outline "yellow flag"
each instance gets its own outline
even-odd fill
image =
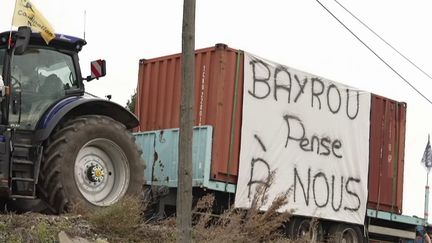
[[[42,37],[47,44],[55,37],[54,30],[47,20],[45,18],[29,0],[16,0],[15,10],[13,18],[12,24],[17,27],[22,26],[29,26],[32,30],[36,32],[40,32]]]

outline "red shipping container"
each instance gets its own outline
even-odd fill
[[[371,107],[370,134],[370,152],[369,175],[369,189],[368,208],[375,209],[400,214],[402,213],[403,195],[404,150],[405,146],[406,104],[375,95],[372,95]]]
[[[243,85],[243,59],[240,51],[229,48],[223,44],[219,44],[214,47],[197,50],[195,58],[196,65],[195,70],[195,125],[211,125],[214,127],[212,155],[211,179],[235,183],[237,179],[240,143],[242,95]],[[148,60],[140,60],[138,82],[137,97],[135,113],[140,120],[138,131],[145,131],[179,127],[181,80],[181,54],[177,54]]]
[[[222,44],[218,44],[214,47],[197,50],[195,58],[195,125],[210,125],[214,127],[212,156],[211,179],[225,182],[236,183],[239,163],[243,88],[243,56],[241,51],[230,48]],[[369,187],[368,208],[376,209],[400,214],[402,209],[403,176],[406,110],[406,104],[398,102],[372,94],[371,109]],[[147,60],[140,59],[136,107],[135,113],[140,120],[140,127],[135,131],[146,131],[179,127],[180,107],[181,61],[181,53]]]

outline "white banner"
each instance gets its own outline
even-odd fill
[[[266,210],[274,197],[289,190],[289,204],[281,210],[294,210],[293,214],[363,224],[366,210],[368,192],[367,187],[368,179],[370,108],[371,94],[303,72],[245,53],[244,69],[243,115],[239,172],[235,202],[236,207],[249,208],[257,185],[266,183],[271,172],[275,171],[274,180],[269,189],[269,203],[261,209]]]

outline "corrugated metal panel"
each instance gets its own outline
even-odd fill
[[[369,191],[368,208],[376,209],[399,214],[402,214],[403,192],[403,180],[405,135],[406,113],[406,104],[398,102],[379,96],[373,95],[371,105],[370,152],[369,179]]]
[[[220,44],[213,47],[196,51],[195,61],[196,65],[195,72],[195,125],[211,125],[214,129],[213,138],[211,179],[230,182],[236,182],[237,178],[240,143],[240,136],[242,96],[243,63],[241,53],[224,45]],[[136,109],[135,113],[140,120],[140,127],[135,131],[147,131],[179,127],[181,70],[181,55],[177,54],[148,60],[140,60],[139,71]]]

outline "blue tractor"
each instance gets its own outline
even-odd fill
[[[88,81],[105,75],[105,62],[99,60],[93,75],[83,78],[80,71],[78,53],[87,42],[82,39],[58,34],[47,46],[39,33],[32,33],[28,27],[21,27],[16,31],[0,33],[0,121],[0,202],[22,205],[37,201],[34,205],[55,214],[66,212],[73,206],[78,204],[90,209],[112,205],[126,195],[140,195],[144,179],[144,164],[130,130],[139,124],[137,118],[130,112],[118,104],[86,93],[84,87],[84,80]]]

